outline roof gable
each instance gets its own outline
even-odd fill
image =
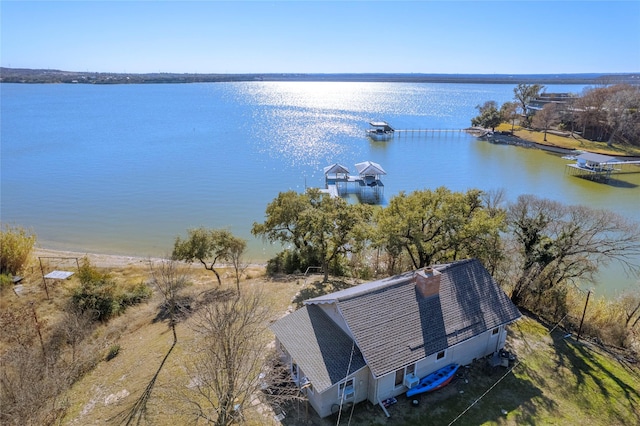
[[[357,371],[366,365],[360,350],[353,340],[317,306],[311,305],[302,308],[284,317],[272,324],[271,328],[293,359],[301,368],[316,390],[321,392],[340,382],[347,376]]]

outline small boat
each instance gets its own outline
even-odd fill
[[[409,397],[419,394],[440,389],[444,387],[450,383],[459,367],[459,364],[450,364],[420,379],[418,385],[408,390],[406,394]]]
[[[394,129],[387,123],[383,121],[373,121],[369,123],[370,127],[366,132],[367,136],[374,140],[379,141],[384,141],[393,138],[394,134]]]

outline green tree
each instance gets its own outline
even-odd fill
[[[198,261],[208,270],[213,272],[217,279],[219,285],[221,285],[221,278],[219,273],[216,269],[216,264],[221,261],[232,261],[237,254],[238,250],[244,251],[246,246],[246,242],[240,238],[233,235],[230,231],[223,229],[209,229],[202,227],[188,230],[188,235],[187,239],[182,239],[178,236],[175,241],[172,256],[173,260],[180,260],[188,262]]]
[[[478,126],[484,128],[490,128],[493,130],[504,120],[497,108],[497,105],[495,101],[487,101],[482,105],[478,105],[475,107],[479,110],[479,115],[471,119],[472,126]]]
[[[14,275],[19,273],[27,262],[31,254],[36,241],[36,235],[20,227],[12,227],[5,224],[0,231],[0,274],[9,274]]]
[[[528,105],[531,100],[539,96],[540,92],[545,86],[538,84],[534,84],[530,85],[523,83],[519,83],[516,88],[513,89],[514,93],[514,100],[519,103],[521,109],[526,118],[528,115]]]
[[[464,193],[451,191],[443,186],[434,191],[428,190],[416,191],[408,195],[401,193],[390,200],[389,204],[378,217],[378,244],[382,243],[395,253],[404,250],[408,255],[415,268],[421,268],[439,262],[447,262],[475,256],[484,262],[494,257],[500,230],[503,228],[505,218],[503,213],[485,208],[482,199],[482,191],[473,189]]]
[[[326,282],[332,262],[337,262],[349,251],[355,250],[361,246],[364,237],[361,225],[371,213],[371,209],[365,205],[351,205],[341,198],[333,198],[313,188],[302,195],[291,191],[282,193],[266,207],[266,219],[264,223],[253,223],[252,235],[261,236],[269,241],[293,245],[297,253],[311,266],[314,261],[320,264]]]
[[[272,202],[268,204],[265,212],[266,218],[263,223],[254,223],[251,231],[253,235],[262,237],[271,242],[277,242],[285,244],[293,244],[296,250],[302,251],[306,245],[305,236],[305,230],[299,226],[298,219],[301,214],[312,204],[307,194],[300,194],[294,191],[288,191],[286,192],[280,192]]]

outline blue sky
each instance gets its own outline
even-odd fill
[[[47,68],[74,71],[143,73],[149,72],[224,73],[475,73],[494,74],[620,72],[640,72],[640,1],[339,1],[39,1],[2,1],[0,5],[1,21],[0,57],[2,66],[18,68]]]

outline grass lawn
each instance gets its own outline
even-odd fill
[[[413,406],[411,400],[402,395],[398,399],[398,403],[388,409],[391,417],[387,418],[379,407],[366,402],[356,405],[352,413],[350,407],[342,413],[339,424],[348,424],[367,425],[545,425],[640,425],[640,368],[617,360],[595,346],[564,337],[564,333],[557,329],[550,334],[549,329],[532,318],[524,317],[511,327],[506,348],[517,355],[517,360],[509,367],[489,367],[485,360],[480,360],[463,370],[452,384],[438,392],[416,396],[419,406]],[[299,412],[291,411],[283,423],[287,425],[308,424],[327,426],[338,424],[336,415],[322,420],[315,417],[307,418],[302,408]]]
[[[595,346],[568,338],[558,329],[549,334],[549,327],[526,316],[510,327],[506,347],[518,357],[511,370],[503,367],[489,368],[483,359],[462,370],[460,376],[444,389],[417,397],[418,405],[413,407],[411,400],[401,395],[397,403],[389,408],[390,417],[386,417],[380,407],[365,401],[336,415],[321,419],[302,402],[288,408],[286,418],[280,423],[290,426],[302,424],[324,426],[343,424],[362,425],[520,425],[524,424],[585,425],[640,425],[640,367],[617,359]],[[92,338],[98,343],[92,347],[104,352],[114,343],[120,346],[119,355],[108,361],[104,358],[59,399],[66,405],[66,415],[59,424],[111,424],[139,396],[159,366],[172,342],[172,334],[166,322],[158,320],[161,298],[157,295],[142,305],[129,308],[124,314],[97,328]],[[163,426],[189,423],[193,418],[185,411],[185,393],[192,379],[187,372],[191,344],[195,337],[189,321],[178,324],[178,343],[158,377],[147,411],[148,424]],[[255,270],[241,284],[241,292],[263,290],[264,300],[273,310],[275,319],[294,308],[299,301],[349,284],[339,281],[323,286],[317,277],[285,277],[275,280],[263,276],[263,271]],[[64,300],[66,292],[60,286],[51,292],[52,299],[47,301],[35,269],[34,277],[26,282],[29,298],[39,301],[41,315],[52,319]],[[222,291],[226,288],[235,288],[230,271],[224,273],[223,288],[218,288],[211,273],[195,267],[192,277],[193,285],[184,292],[194,296],[205,291]],[[255,400],[244,412],[248,425],[277,425],[272,410]],[[123,280],[142,281],[148,273],[143,265],[112,270],[114,275]],[[27,297],[5,293],[2,304],[18,307]]]
[[[573,136],[562,136],[550,133],[547,133],[547,141],[544,141],[544,133],[522,128],[519,126],[514,126],[514,135],[521,139],[547,145],[571,149],[581,150],[608,155],[631,156],[640,156],[640,147],[624,145],[624,146],[617,145],[609,147],[606,142],[595,142],[582,138],[577,135]],[[503,123],[495,129],[496,131],[511,132],[511,125]]]

